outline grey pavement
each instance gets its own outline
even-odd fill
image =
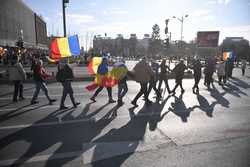
[[[47,167],[74,166],[101,167],[105,166],[140,167],[157,167],[176,166],[201,167],[206,166],[219,167],[246,167],[250,166],[250,72],[248,68],[244,77],[240,75],[240,69],[235,69],[235,79],[230,79],[224,89],[215,82],[212,90],[208,92],[201,79],[200,86],[200,95],[192,94],[193,79],[185,79],[183,84],[186,91],[182,96],[178,88],[176,96],[169,96],[165,93],[163,100],[157,103],[152,92],[149,98],[154,102],[149,106],[145,106],[143,99],[139,99],[139,107],[134,108],[130,103],[138,91],[140,85],[132,80],[128,82],[129,90],[124,100],[125,104],[121,107],[117,107],[116,104],[108,104],[107,91],[103,90],[99,95],[95,104],[89,100],[93,92],[89,92],[84,88],[92,82],[72,82],[76,99],[82,103],[77,109],[70,108],[62,111],[58,110],[62,89],[60,83],[52,83],[48,85],[51,97],[59,99],[54,105],[48,105],[48,101],[42,92],[38,95],[39,104],[29,105],[34,89],[31,83],[25,84],[24,94],[26,99],[17,103],[11,103],[13,85],[0,84],[0,166],[27,166]],[[68,97],[65,104],[69,107],[73,106]],[[116,100],[117,92],[116,86],[113,90],[113,96]],[[170,88],[174,87],[174,80],[169,80]]]

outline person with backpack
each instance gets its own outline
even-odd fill
[[[49,101],[50,106],[51,105],[57,100],[55,99],[51,99],[49,95],[47,86],[45,82],[46,80],[50,75],[48,74],[43,66],[43,62],[44,61],[40,60],[34,65],[33,73],[33,77],[35,84],[36,88],[31,101],[31,104],[35,104],[40,102],[36,101],[41,88],[43,90],[46,96]]]
[[[60,104],[60,110],[67,109],[69,108],[65,106],[64,103],[67,95],[69,94],[70,98],[74,108],[77,108],[78,105],[80,105],[80,103],[75,101],[75,99],[73,95],[73,91],[72,87],[71,82],[72,81],[74,77],[73,72],[69,65],[67,64],[58,64],[58,71],[56,75],[56,78],[59,83],[60,81],[63,87],[63,91]]]

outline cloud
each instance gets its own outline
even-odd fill
[[[221,36],[225,38],[226,37],[243,37],[248,40],[250,40],[250,25],[243,25],[245,26],[240,26],[224,27],[219,27],[219,29],[221,32]]]
[[[223,5],[227,5],[233,0],[209,0],[211,1],[207,1],[206,4],[211,5],[217,5],[218,4]]]
[[[128,14],[128,11],[122,9],[116,8],[112,8],[114,9],[104,10],[103,13],[105,15],[123,15]]]
[[[96,6],[98,4],[95,2],[90,2],[89,5],[92,6]]]
[[[195,20],[195,22],[203,21],[207,21],[212,20],[216,17],[212,14],[213,12],[212,10],[204,9],[200,9],[198,10],[197,10],[192,13],[191,12],[192,20]]]
[[[67,14],[66,17],[68,23],[70,24],[79,25],[88,23],[92,23],[96,22],[96,20],[94,16],[83,14]],[[62,17],[62,15],[63,14],[59,13],[56,15]]]
[[[197,17],[198,17],[210,14],[211,12],[211,10],[205,9],[199,9],[201,10],[197,10],[193,12],[192,16]]]

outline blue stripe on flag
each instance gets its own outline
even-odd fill
[[[80,48],[79,44],[78,37],[79,36],[76,35],[68,37],[68,39],[70,51],[73,57],[74,56],[79,56],[80,54]]]

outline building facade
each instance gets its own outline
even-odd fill
[[[8,46],[15,47],[16,43],[18,39],[22,39],[24,43],[24,47],[29,48],[36,48],[47,49],[47,35],[46,24],[44,20],[34,12],[21,0],[1,0],[0,11],[0,45],[3,46]]]
[[[93,42],[93,48],[95,52],[100,53],[104,51],[107,52],[111,53],[111,56],[119,57],[134,58],[140,57],[146,54],[147,54],[147,52],[149,45],[150,36],[147,34],[145,34],[143,39],[137,39],[137,38],[136,34],[132,34],[131,33],[130,38],[126,39],[127,38],[123,38],[122,34],[118,34],[116,38],[104,37],[103,37],[99,35],[94,37]]]

